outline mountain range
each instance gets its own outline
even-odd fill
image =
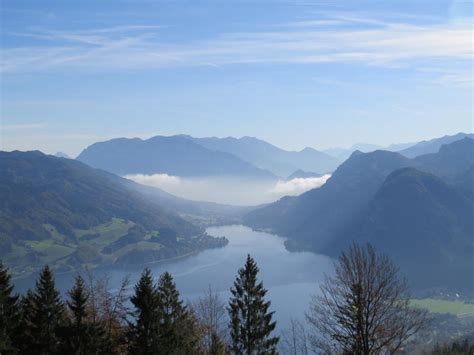
[[[353,152],[358,151],[365,153],[372,152],[378,150],[394,151],[393,152],[408,148],[416,144],[417,143],[408,143],[392,144],[388,146],[382,146],[374,144],[364,143],[357,143],[348,148],[332,148],[323,150],[323,152],[337,159],[341,162],[347,159]]]
[[[452,136],[446,135],[442,137],[420,142],[409,147],[405,149],[400,150],[399,153],[407,157],[412,158],[422,155],[431,153],[435,153],[444,145],[449,144],[453,142],[458,141],[466,137],[474,139],[474,134],[470,133],[470,134],[461,132]]]
[[[100,168],[118,175],[141,174],[165,174],[183,177],[226,176],[238,176],[256,179],[277,179],[271,172],[258,168],[247,162],[242,160],[235,156],[226,152],[211,150],[204,147],[183,136],[157,136],[146,140],[120,138],[94,144],[85,149],[76,159],[96,168]]]
[[[314,171],[320,174],[333,171],[339,163],[338,160],[324,153],[308,147],[298,151],[290,151],[284,150],[262,140],[252,137],[248,137],[236,138],[232,137],[222,138],[213,137],[207,138],[196,138],[189,136],[183,136],[202,146],[212,150],[226,152],[234,155],[245,161],[250,163],[257,167],[270,171],[274,174],[281,177],[285,177],[293,173],[298,170]]]
[[[121,138],[103,142],[96,143],[86,148],[77,158],[88,165],[121,175],[136,174],[165,174],[184,177],[228,176],[274,180],[278,177],[283,178],[298,170],[305,170],[325,173],[334,170],[338,164],[338,160],[326,154],[307,147],[300,151],[286,151],[266,142],[252,137],[234,138],[196,138],[185,135],[168,136],[157,136],[146,140]]]
[[[473,237],[474,205],[474,141],[471,134],[460,134],[418,143],[398,152],[381,150],[365,153],[357,150],[333,172],[331,178],[321,187],[293,197],[285,197],[274,203],[255,207],[238,207],[182,199],[156,188],[138,184],[114,174],[167,174],[181,176],[236,176],[275,181],[282,172],[292,171],[288,179],[318,177],[317,170],[303,170],[302,166],[323,166],[325,157],[310,148],[297,152],[284,151],[256,138],[194,138],[189,136],[155,137],[147,140],[123,138],[94,144],[83,151],[77,160],[46,155],[40,152],[0,152],[0,257],[10,264],[16,274],[28,274],[47,262],[58,270],[69,271],[86,266],[91,267],[120,266],[160,260],[183,255],[207,248],[225,245],[226,239],[209,237],[203,229],[210,224],[244,223],[256,229],[268,229],[287,238],[286,245],[291,250],[309,250],[336,256],[353,241],[370,242],[393,257],[417,285],[427,287],[443,282],[452,286],[473,288],[463,280],[472,280]]]
[[[12,265],[15,272],[24,273],[32,272],[37,267],[47,263],[62,271],[72,270],[83,265],[96,266],[134,264],[174,257],[205,248],[225,245],[225,240],[213,238],[204,233],[204,229],[178,215],[175,209],[192,213],[200,208],[209,209],[212,204],[200,206],[196,203],[186,206],[185,201],[151,188],[144,190],[142,186],[104,171],[95,169],[75,160],[53,157],[36,151],[30,152],[0,152],[0,256]],[[154,191],[152,198],[145,194]]]
[[[336,148],[319,151],[308,147],[298,151],[290,151],[282,149],[262,140],[252,137],[236,138],[232,137],[220,138],[214,137],[198,138],[187,135],[157,136],[144,140],[137,138],[119,138],[93,144],[82,151],[76,159],[93,167],[100,168],[118,175],[151,174],[165,174],[181,177],[236,177],[246,179],[273,180],[284,179],[298,171],[308,171],[319,175],[332,172],[355,151],[370,152],[377,150],[396,151],[409,158],[430,153],[436,153],[443,144],[451,143],[466,137],[474,138],[474,134],[459,133],[452,136],[447,136],[417,143],[393,144],[387,147],[364,143],[358,143],[349,148]]]
[[[340,160],[341,162],[349,157],[353,152],[358,150],[365,153],[377,150],[383,150],[397,152],[409,158],[413,158],[419,155],[431,153],[436,153],[442,145],[451,143],[465,137],[474,138],[474,134],[463,133],[461,132],[454,135],[446,135],[442,137],[425,141],[417,142],[393,144],[383,147],[385,146],[363,143],[359,143],[355,144],[349,148],[334,148],[323,150],[323,152]]]
[[[287,246],[294,250],[310,250],[336,256],[352,241],[363,242],[370,241],[383,251],[392,256],[416,285],[433,286],[442,279],[458,287],[473,290],[473,285],[460,275],[461,270],[472,282],[472,256],[474,252],[474,235],[473,230],[474,212],[473,177],[474,155],[474,140],[467,137],[441,147],[438,152],[419,156],[414,159],[410,159],[398,153],[378,150],[370,153],[354,152],[334,173],[325,185],[296,197],[286,197],[272,204],[248,213],[244,218],[246,224],[259,229],[268,229],[287,238]],[[415,264],[419,265],[415,273],[413,269]],[[435,274],[444,276],[435,280]]]

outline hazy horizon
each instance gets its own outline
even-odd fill
[[[368,141],[359,141],[355,140],[354,143],[347,145],[334,145],[326,147],[310,146],[301,146],[301,148],[289,148],[275,144],[272,142],[256,136],[234,136],[230,135],[214,136],[195,136],[189,135],[194,138],[219,138],[217,139],[234,138],[239,139],[249,137],[264,141],[278,148],[291,152],[299,152],[306,148],[311,148],[321,152],[325,152],[338,149],[342,149],[350,151],[352,149],[357,150],[361,150],[359,146],[362,145],[373,146],[382,149],[388,148],[391,146],[402,146],[403,148],[393,150],[397,151],[424,141],[428,141],[446,136],[452,136],[461,133],[470,134],[474,134],[474,129],[463,131],[455,131],[437,136],[430,136],[422,139],[411,141],[396,140],[387,144],[378,144]],[[0,151],[33,151],[37,150],[50,155],[60,154],[65,153],[70,159],[76,159],[81,152],[90,146],[96,143],[102,143],[111,140],[124,138],[127,139],[137,139],[146,140],[157,136],[170,137],[184,135],[188,135],[187,133],[179,133],[167,135],[163,134],[155,134],[138,136],[134,135],[111,136],[102,140],[91,141],[91,143],[71,152],[66,149],[43,149],[39,146],[35,147],[14,146],[10,147],[1,145],[4,138],[4,133],[10,129],[18,129],[15,127],[7,127],[3,126],[3,131],[0,126],[1,133],[0,146]],[[372,149],[362,149],[362,151],[369,151]]]

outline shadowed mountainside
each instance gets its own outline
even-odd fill
[[[69,270],[84,264],[99,265],[118,263],[142,263],[185,254],[202,248],[222,245],[224,241],[212,238],[204,233],[203,229],[185,220],[170,210],[150,201],[141,194],[129,188],[134,183],[108,173],[91,168],[78,161],[45,155],[40,152],[0,152],[0,213],[1,255],[18,270],[27,271],[45,262],[64,270]]]
[[[352,241],[370,241],[399,260],[403,268],[410,268],[416,263],[427,265],[444,277],[442,282],[450,280],[459,287],[465,287],[465,278],[455,277],[462,271],[472,276],[472,268],[467,268],[474,252],[473,214],[474,204],[473,192],[474,140],[465,138],[443,146],[438,153],[421,156],[415,159],[409,159],[397,153],[382,151],[367,153],[356,152],[338,168],[325,185],[293,198],[284,198],[277,202],[251,212],[244,217],[245,222],[254,228],[269,229],[288,238],[287,245],[290,249],[318,251],[335,256]],[[419,267],[417,273],[409,271],[412,278],[422,279],[428,272],[427,268]],[[432,287],[435,280],[424,277],[425,282],[432,281]],[[441,283],[441,275],[437,280]],[[467,288],[472,290],[472,284]]]
[[[120,138],[94,144],[87,147],[76,159],[93,167],[102,169],[119,175],[136,174],[165,174],[184,177],[227,176],[237,176],[250,178],[276,180],[275,176],[268,171],[260,169],[245,161],[229,153],[208,149],[182,136],[157,136],[146,140]]]
[[[340,161],[327,154],[311,148],[306,148],[300,151],[290,151],[284,150],[262,140],[252,137],[233,138],[235,137],[219,138],[214,137],[206,138],[196,138],[188,136],[182,136],[211,150],[226,152],[234,155],[260,168],[271,171],[276,175],[281,177],[285,177],[297,170],[302,170],[313,171],[320,174],[334,171]]]

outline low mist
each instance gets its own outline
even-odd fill
[[[234,177],[217,177],[195,178],[187,178],[172,176],[165,174],[158,174],[150,175],[137,174],[124,176],[129,179],[141,184],[159,188],[174,195],[188,199],[226,204],[247,206],[273,202],[284,196],[295,196],[314,188],[322,186],[329,178],[329,174],[320,177],[304,178],[297,178],[290,180],[279,180],[275,182],[258,180],[242,179]]]

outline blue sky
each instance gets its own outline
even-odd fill
[[[421,140],[462,131],[472,132],[473,120],[473,14],[472,2],[467,0],[446,1],[442,0],[352,1],[343,0],[249,1],[166,1],[98,0],[92,1],[2,0],[1,5],[1,149],[40,150],[50,153],[63,151],[74,156],[91,143],[120,136],[143,137],[184,133],[196,136],[256,136],[288,149],[300,149],[308,145],[319,149],[365,142],[383,145]]]

